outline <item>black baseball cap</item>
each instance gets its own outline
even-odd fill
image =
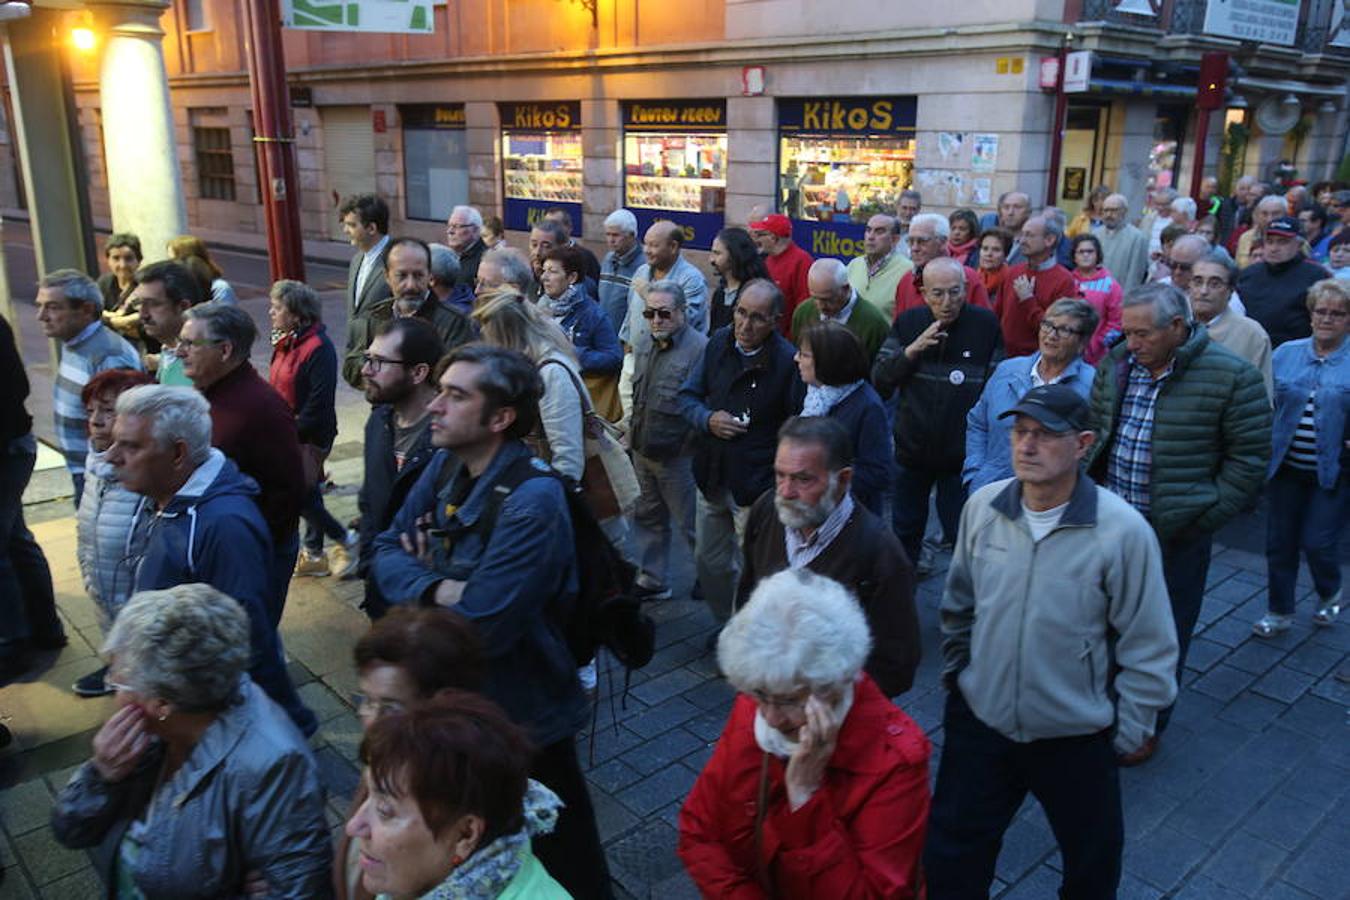
[[[1303,236],[1302,226],[1299,220],[1291,216],[1282,216],[1269,223],[1266,227],[1266,236],[1274,235],[1298,238]]]
[[[1091,414],[1087,403],[1073,388],[1060,384],[1037,386],[1028,391],[1014,407],[1000,414],[1000,419],[1021,414],[1031,417],[1051,431],[1060,433],[1089,430]]]

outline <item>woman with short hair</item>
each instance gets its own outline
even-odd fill
[[[528,777],[532,748],[527,737],[493,702],[473,694],[450,692],[410,710],[381,718],[368,729],[361,748],[367,797],[348,821],[344,832],[361,843],[360,863],[363,888],[384,898],[421,898],[425,900],[565,900],[570,897],[532,853],[531,838],[553,830],[561,803],[554,793]]]
[[[1084,345],[1082,354],[1087,363],[1094,365],[1106,355],[1108,339],[1120,331],[1122,319],[1123,287],[1111,272],[1104,267],[1104,254],[1099,238],[1089,233],[1072,238],[1071,253],[1074,263],[1072,273],[1078,288],[1078,295],[1093,307],[1097,314],[1098,324]]]
[[[863,670],[872,641],[861,607],[842,585],[803,568],[765,578],[723,629],[718,640],[718,664],[738,694],[721,737],[680,812],[678,854],[703,896],[802,898],[868,897],[915,898],[921,889],[919,866],[931,796],[928,776],[929,742],[917,724],[886,698]]]
[[[624,355],[613,326],[598,304],[582,286],[587,257],[576,247],[560,247],[549,251],[543,258],[539,279],[541,288],[540,307],[547,311],[571,343],[584,380],[600,414],[610,421],[619,421],[623,413],[618,390],[618,378]]]
[[[954,211],[948,216],[950,230],[947,243],[947,255],[956,259],[964,265],[974,268],[978,265],[980,232],[978,219],[973,210],[962,208]]]
[[[331,843],[317,768],[306,742],[287,717],[247,676],[251,654],[250,621],[239,603],[206,584],[186,584],[134,595],[117,617],[102,649],[110,664],[108,683],[117,694],[118,709],[93,738],[93,758],[78,769],[57,798],[51,820],[57,842],[71,849],[98,848],[95,856],[111,897],[213,898],[242,896],[264,882],[268,897],[308,900],[330,896]]]
[[[1013,235],[1008,231],[998,227],[986,229],[980,236],[978,250],[978,270],[983,284],[990,297],[996,296],[1008,271],[1007,258],[1011,251],[1013,243]]]
[[[842,423],[850,434],[854,450],[853,475],[850,489],[854,499],[878,516],[885,516],[884,503],[895,478],[893,438],[884,403],[869,382],[869,368],[863,347],[854,333],[841,323],[827,320],[809,325],[800,336],[796,360],[801,378],[807,386],[802,415],[828,416]]]

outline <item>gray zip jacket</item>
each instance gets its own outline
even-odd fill
[[[1175,700],[1178,647],[1157,539],[1147,521],[1126,502],[1080,475],[1057,527],[1036,543],[1023,517],[1021,483],[1014,478],[988,484],[970,497],[962,512],[959,535],[941,606],[945,684],[957,684],[970,708],[981,721],[1016,742],[1096,733],[1114,726],[1116,751],[1128,754],[1155,732],[1157,713]]]
[[[123,488],[117,480],[113,467],[106,461],[105,454],[91,449],[86,458],[84,491],[77,513],[77,557],[86,591],[99,607],[101,627],[106,631],[129,596],[132,585],[132,563],[128,558],[128,543],[142,497]]]
[[[238,700],[216,718],[178,771],[156,792],[154,788],[162,763],[163,745],[155,742],[132,774],[116,784],[104,781],[90,761],[79,768],[59,795],[51,817],[57,841],[70,849],[97,848],[94,855],[110,899],[115,896],[114,872],[120,843],[132,822],[153,816],[135,863],[133,878],[147,900],[183,900],[242,897],[245,874],[256,869],[267,883],[269,899],[324,900],[332,896],[332,850],[316,763],[303,737],[280,709],[245,675]]]

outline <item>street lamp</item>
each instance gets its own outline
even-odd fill
[[[95,47],[97,42],[95,34],[91,28],[84,26],[80,26],[72,29],[71,34],[71,40],[74,47],[81,52],[87,52],[92,51]]]

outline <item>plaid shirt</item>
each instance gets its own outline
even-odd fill
[[[1163,383],[1173,373],[1174,361],[1156,380],[1147,369],[1136,362],[1132,362],[1116,428],[1115,439],[1110,451],[1107,473],[1107,488],[1121,497],[1147,518],[1151,509],[1150,486],[1152,433],[1157,398]]]
[[[73,474],[82,474],[88,449],[87,414],[81,399],[82,390],[93,376],[105,370],[115,368],[144,369],[135,347],[97,319],[67,343],[63,343],[57,378],[54,384],[54,410],[56,435],[59,448],[65,458],[67,468]]]

